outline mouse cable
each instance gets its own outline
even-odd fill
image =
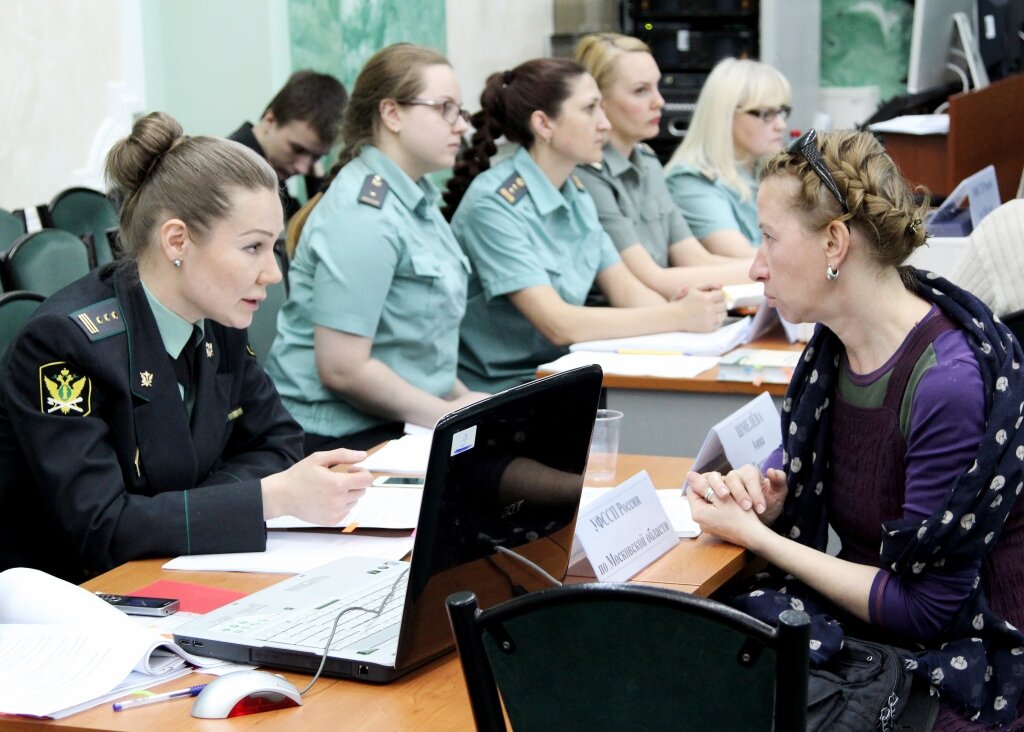
[[[537,564],[523,556],[501,545],[494,545],[495,551],[511,558],[517,562],[532,570],[553,586],[562,586],[563,583],[549,573]]]
[[[406,567],[394,581],[387,595],[376,609],[357,606],[351,606],[340,611],[336,616],[323,651],[320,664],[315,674],[307,686],[300,691],[300,696],[304,696],[313,686],[319,678],[324,668],[329,651],[339,622],[342,616],[349,612],[358,611],[369,613],[375,617],[381,614],[394,595],[400,582],[409,571]]]

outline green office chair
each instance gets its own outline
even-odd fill
[[[249,343],[255,353],[260,364],[265,362],[276,335],[277,317],[279,311],[286,299],[284,280],[267,287],[267,296],[254,315],[253,320],[248,330]]]
[[[23,220],[17,216],[3,209],[0,209],[0,254],[8,250],[15,241],[26,233],[26,228]]]
[[[88,273],[90,268],[88,252],[84,242],[71,233],[58,229],[44,229],[26,235],[17,240],[2,258],[2,267],[5,290],[26,290],[48,296]]]
[[[92,248],[92,267],[105,264],[113,260],[114,256],[107,237],[107,230],[119,226],[117,213],[109,199],[101,192],[89,188],[74,187],[65,190],[58,194],[49,205],[49,216],[52,226],[72,233],[86,241]]]
[[[0,358],[4,354],[17,335],[23,324],[46,298],[36,293],[21,291],[14,291],[0,294]]]
[[[447,606],[478,731],[505,732],[502,703],[515,732],[542,730],[726,730],[798,732],[806,729],[810,623],[808,615],[791,609],[782,613],[778,630],[716,601],[661,588],[621,584],[583,584],[533,592],[481,612],[474,594],[464,591],[448,597]]]

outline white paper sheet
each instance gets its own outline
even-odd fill
[[[397,440],[391,441],[358,465],[374,472],[392,473],[407,475],[422,475],[426,472],[432,436],[432,432],[420,434],[408,434]]]
[[[395,560],[401,559],[411,550],[414,540],[410,537],[379,537],[329,532],[269,531],[266,552],[196,555],[178,557],[164,564],[162,568],[196,571],[228,571],[282,573],[300,573],[344,557],[363,556]]]
[[[949,134],[949,114],[924,114],[922,115],[905,115],[874,123],[868,126],[870,131],[918,135]]]
[[[347,517],[333,527],[343,527],[355,524],[362,528],[387,529],[414,529],[417,524],[423,488],[382,487],[370,486]],[[323,525],[312,524],[291,516],[284,516],[266,521],[268,529],[319,528]]]
[[[663,378],[691,378],[715,366],[717,362],[716,357],[700,356],[626,354],[607,352],[575,350],[552,362],[539,366],[538,371],[559,373],[590,364],[599,364],[605,373],[626,376],[647,376]]]
[[[643,355],[671,355],[720,356],[744,342],[749,334],[751,318],[746,317],[736,322],[730,324],[710,333],[673,332],[644,336],[584,342],[570,346],[570,351],[601,351],[619,353],[639,352]]]

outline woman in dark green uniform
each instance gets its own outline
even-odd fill
[[[27,323],[5,357],[0,382],[0,568],[31,566],[75,581],[133,559],[150,556],[264,550],[266,541],[265,519],[290,514],[316,522],[336,522],[346,514],[370,481],[366,470],[330,471],[332,465],[354,463],[364,455],[343,450],[318,454],[296,464],[301,455],[302,431],[283,407],[275,389],[247,346],[246,330],[269,285],[281,279],[272,249],[283,220],[271,166],[241,145],[216,138],[188,138],[172,118],[157,112],[137,121],[130,136],[114,145],[107,162],[107,175],[121,204],[120,234],[127,260],[95,271],[49,298]]]

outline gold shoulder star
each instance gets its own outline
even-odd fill
[[[214,348],[213,343],[208,341],[205,345],[207,358],[212,358],[214,353]]]
[[[144,387],[151,387],[153,384],[153,373],[146,371],[142,371],[144,372],[140,372],[141,386]]]

